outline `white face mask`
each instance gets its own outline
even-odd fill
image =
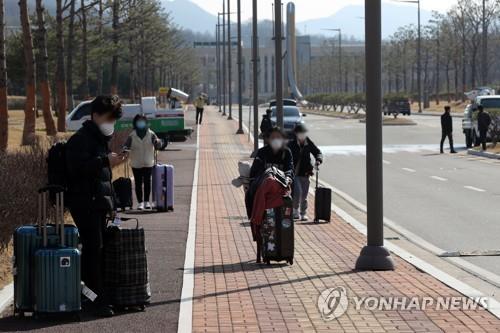
[[[306,140],[307,136],[307,134],[305,133],[298,133],[297,135],[297,139],[302,142]]]
[[[275,151],[277,151],[283,147],[284,140],[282,139],[272,139],[270,143],[271,148]]]
[[[115,126],[115,122],[111,122],[113,123],[104,123],[99,125],[99,128],[101,132],[104,136],[112,136],[114,132]]]

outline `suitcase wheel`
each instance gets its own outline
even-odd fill
[[[141,305],[139,308],[141,312],[144,312],[146,310],[146,306],[145,305]]]
[[[291,265],[293,265],[294,261],[293,258],[290,258],[286,261]]]
[[[266,258],[265,260],[264,258],[264,262],[268,265],[270,265],[271,264],[270,259]]]

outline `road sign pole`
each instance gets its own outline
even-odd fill
[[[223,18],[222,23],[222,36],[223,36],[222,40],[223,44],[222,53],[222,71],[223,81],[222,85],[223,87],[222,91],[223,107],[223,114],[221,115],[225,116],[226,114],[226,87],[227,89],[226,80],[226,32],[225,34],[226,28],[226,21],[225,14],[226,16],[225,7],[225,0],[223,0],[223,10],[222,14]]]
[[[228,25],[227,30],[228,34],[227,38],[228,42],[228,107],[229,111],[228,120],[232,120],[232,53],[231,30],[231,21],[230,0],[227,0],[228,21]]]
[[[283,67],[282,63],[283,59],[282,54],[282,7],[281,0],[274,0],[275,14],[275,70],[276,92],[276,115],[277,125],[280,129],[284,130],[283,97],[283,72],[282,74]]]
[[[254,125],[253,123],[254,150],[254,154],[256,154],[259,148],[259,143],[258,136],[259,138],[258,105],[258,98],[259,100],[258,91],[258,67],[259,57],[258,52],[259,48],[258,37],[258,25],[257,0],[253,0],[253,11],[252,26],[253,34],[252,51],[253,73],[253,88],[252,86],[253,94],[253,117]]]
[[[365,19],[366,49],[365,54],[366,60],[366,98],[367,102],[366,121],[366,148],[367,204],[367,245],[362,249],[356,264],[356,270],[394,270],[394,263],[388,250],[384,247],[383,202],[383,166],[382,143],[382,78],[381,55],[381,0],[365,0]]]

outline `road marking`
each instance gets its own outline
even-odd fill
[[[390,165],[392,163],[390,161],[384,160],[383,159],[383,163],[387,165]]]
[[[440,181],[444,182],[448,180],[448,179],[437,176],[431,176],[430,178]]]
[[[402,168],[402,170],[413,173],[417,172],[416,171],[416,170],[409,168]]]
[[[486,192],[486,190],[472,186],[464,186],[464,188],[474,191],[479,192]]]
[[[197,200],[198,192],[197,192],[199,172],[199,148],[200,132],[199,130],[195,132],[197,136],[196,143],[196,154],[193,181],[192,188],[187,240],[183,276],[183,281],[180,304],[178,326],[178,333],[185,333],[192,332],[193,308],[194,276],[196,237],[197,205]]]

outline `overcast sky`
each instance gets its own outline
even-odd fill
[[[314,18],[330,16],[340,9],[348,5],[355,4],[363,4],[365,0],[295,0],[297,15],[297,21],[302,21]],[[443,12],[450,8],[453,4],[457,3],[457,0],[421,0],[421,5],[423,9],[430,10],[435,10]],[[196,3],[201,7],[214,14],[222,11],[222,0],[190,0]],[[258,0],[259,10],[259,19],[271,18],[271,4],[275,1],[271,0]],[[243,9],[242,14],[243,19],[247,19],[251,18],[252,10],[252,1],[248,0],[241,0]],[[231,11],[236,8],[237,0],[231,0]],[[289,2],[284,0],[284,4]],[[409,6],[417,6],[411,4]]]

